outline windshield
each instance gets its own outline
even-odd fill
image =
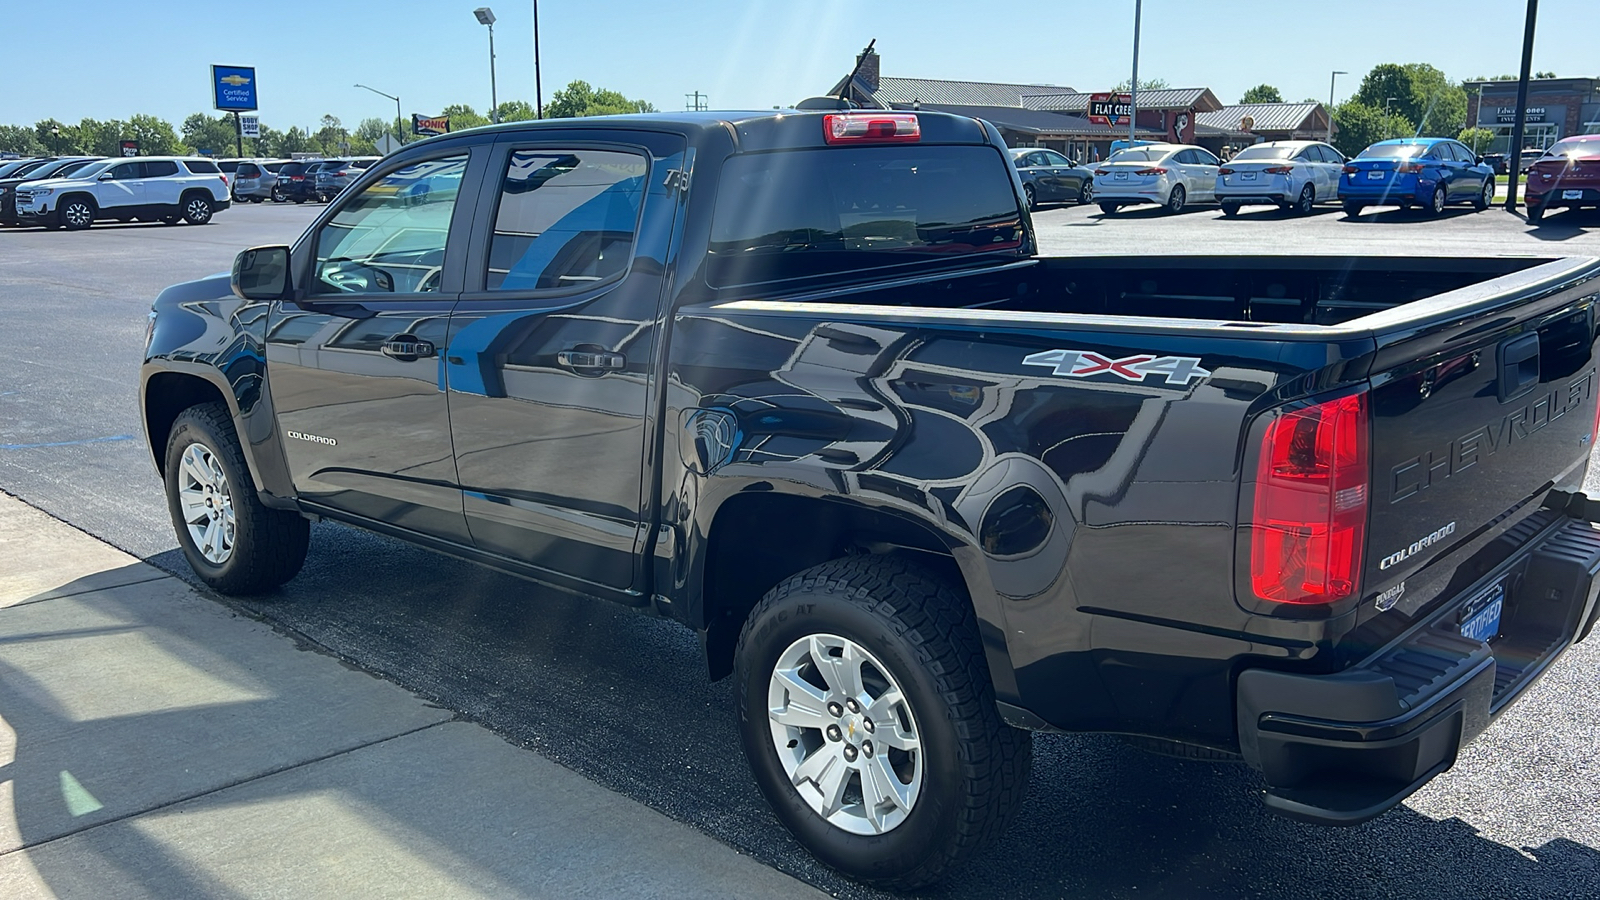
[[[77,168],[61,172],[51,177],[65,177],[69,174],[75,178],[81,178],[92,177],[109,168],[120,160],[114,159],[90,161]]]
[[[32,164],[27,160],[13,160],[0,165],[0,178],[10,177],[14,174],[24,170]]]
[[[1370,146],[1361,152],[1360,158],[1368,159],[1385,158],[1407,158],[1424,153],[1428,150],[1430,145],[1415,143],[1405,144],[1387,144]]]
[[[708,251],[707,282],[723,287],[930,262],[1001,251],[1014,255],[1023,247],[1023,221],[1007,169],[996,164],[995,149],[978,146],[883,146],[846,150],[801,150],[735,156],[725,165],[717,197]]]
[[[1162,160],[1171,151],[1162,149],[1127,148],[1118,151],[1109,157],[1108,162],[1150,162]]]
[[[1252,146],[1242,150],[1234,156],[1233,160],[1247,161],[1253,159],[1281,159],[1289,157],[1300,148],[1292,147],[1278,147]]]
[[[93,160],[79,160],[75,161],[57,163],[43,168],[32,174],[41,178],[47,177],[60,178],[72,176],[97,162]]]

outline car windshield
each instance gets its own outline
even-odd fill
[[[1387,158],[1407,158],[1425,153],[1431,145],[1414,143],[1404,144],[1386,144],[1370,146],[1361,152],[1360,158],[1370,159]]]
[[[98,162],[93,160],[77,161],[64,166],[57,171],[53,177],[64,177],[75,176],[84,171]]]
[[[0,178],[6,177],[10,177],[31,165],[30,161],[24,160],[14,160],[0,165]]]
[[[1279,147],[1253,146],[1242,150],[1234,156],[1232,160],[1275,159],[1288,158],[1300,148],[1294,147],[1277,146]]]
[[[89,162],[81,168],[71,172],[72,176],[78,178],[93,177],[120,161],[116,159],[108,159]]]
[[[1162,149],[1127,148],[1118,151],[1109,157],[1108,162],[1150,162],[1162,160],[1170,151]]]

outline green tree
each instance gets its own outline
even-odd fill
[[[1139,91],[1150,91],[1167,89],[1171,86],[1166,79],[1160,78],[1139,79]],[[1124,79],[1111,90],[1116,93],[1129,92],[1131,83],[1130,79]]]
[[[34,130],[24,126],[0,125],[0,152],[16,153],[24,155],[45,155],[48,151],[44,143],[40,141]]]
[[[489,120],[475,111],[472,106],[464,104],[454,104],[444,108],[439,115],[450,119],[450,127],[452,131],[457,131],[489,124]]]
[[[1482,154],[1489,146],[1497,134],[1491,129],[1474,127],[1461,129],[1457,136],[1457,140],[1471,148],[1475,154]]]
[[[262,128],[261,152],[267,155],[277,157],[289,157],[296,153],[312,152],[318,149],[308,135],[296,126],[291,126],[287,131],[281,133],[268,128]]]
[[[184,144],[196,151],[224,157],[235,154],[237,131],[232,115],[211,116],[204,113],[195,113],[186,118],[181,127],[181,136]]]
[[[78,143],[79,135],[75,126],[70,126],[52,118],[37,122],[34,127],[36,137],[49,153],[59,155],[80,154],[85,151]]]
[[[340,119],[330,114],[325,114],[320,121],[320,127],[312,136],[313,141],[321,152],[329,156],[341,155],[347,151],[340,145],[348,143],[348,131],[344,128]]]
[[[1465,125],[1467,96],[1459,84],[1449,80],[1442,71],[1426,63],[1381,64],[1373,68],[1364,79],[1354,98],[1368,106],[1398,114],[1412,124],[1406,133],[1430,136],[1453,134]]]
[[[1284,101],[1279,90],[1274,86],[1264,83],[1251,88],[1245,92],[1240,103],[1280,103]]]
[[[121,155],[120,141],[124,138],[125,124],[118,120],[101,121],[90,118],[84,118],[76,125],[71,127],[71,141],[75,152],[111,157]],[[63,129],[63,138],[67,135],[69,129]],[[147,152],[141,143],[141,152]]]
[[[498,113],[498,121],[502,122],[525,121],[537,119],[537,115],[534,107],[525,101],[519,100],[512,100],[500,104],[496,109]]]
[[[1381,107],[1370,106],[1355,98],[1337,106],[1333,114],[1335,129],[1334,146],[1347,156],[1354,156],[1371,144],[1378,141],[1411,135],[1412,125],[1410,121],[1395,112],[1386,114]]]
[[[651,112],[657,111],[648,101],[628,99],[619,92],[606,89],[596,89],[583,80],[574,80],[563,89],[556,91],[545,110],[546,118],[564,118]]]
[[[141,155],[177,155],[188,151],[169,121],[147,114],[135,114],[124,123],[113,123],[121,126],[121,134],[115,139],[120,153],[120,141],[124,139],[138,140]]]

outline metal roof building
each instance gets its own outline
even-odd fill
[[[1246,133],[1255,135],[1264,140],[1323,140],[1327,137],[1328,121],[1327,111],[1320,102],[1296,103],[1258,103],[1229,105],[1213,111],[1200,113],[1196,120],[1197,126],[1232,133]],[[1252,121],[1245,123],[1247,117]]]

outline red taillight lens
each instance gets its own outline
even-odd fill
[[[1327,604],[1353,595],[1359,588],[1368,508],[1369,456],[1369,418],[1367,394],[1363,392],[1280,414],[1265,430],[1257,472],[1252,522],[1251,578],[1254,594],[1269,601],[1293,604]]]
[[[222,181],[226,186],[228,183],[228,178],[226,174],[221,174],[220,177]]]
[[[827,144],[895,142],[915,142],[920,140],[920,123],[916,114],[866,113],[849,113],[845,114],[831,114],[823,116],[824,136]]]
[[[1345,174],[1356,174],[1361,171],[1359,168],[1353,165],[1346,165],[1342,167],[1342,172]]]
[[[1101,168],[1096,168],[1094,174],[1098,176],[1103,176],[1109,174],[1109,170]]]
[[[1221,167],[1218,171],[1220,175],[1230,175],[1235,173],[1234,169],[1227,167]]]
[[[1139,175],[1161,175],[1166,174],[1168,170],[1165,168],[1155,167],[1136,170],[1134,174]]]
[[[1403,162],[1397,167],[1397,171],[1401,174],[1414,174],[1421,173],[1424,167],[1422,163],[1416,162]]]
[[[1263,169],[1264,172],[1268,174],[1289,174],[1293,172],[1293,166],[1271,166]]]

